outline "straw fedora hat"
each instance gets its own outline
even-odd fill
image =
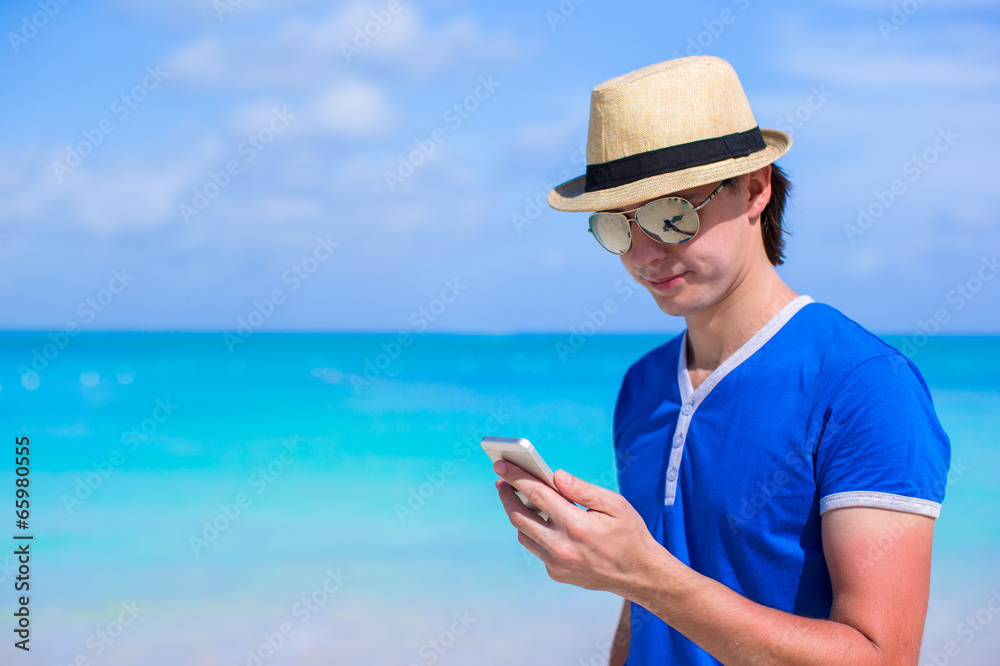
[[[711,56],[692,56],[661,62],[606,81],[593,89],[588,133],[586,174],[551,189],[547,200],[552,208],[562,211],[585,212],[614,209],[751,172],[773,162],[787,152],[793,140],[783,131],[759,128],[737,74],[727,61]]]

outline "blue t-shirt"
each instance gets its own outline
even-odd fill
[[[760,604],[806,617],[829,618],[832,600],[831,584],[821,541],[820,515],[829,509],[858,506],[886,508],[938,518],[950,459],[950,441],[937,419],[924,378],[908,358],[832,307],[802,295],[792,300],[693,391],[686,366],[686,331],[645,355],[630,367],[623,380],[614,413],[614,440],[620,492],[642,516],[652,535],[680,561]],[[652,664],[719,664],[717,660],[641,606],[632,603],[629,666]]]

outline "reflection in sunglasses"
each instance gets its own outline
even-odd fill
[[[674,216],[671,220],[663,219],[664,226],[663,230],[666,231],[671,230],[686,236],[695,236],[694,232],[686,232],[675,226],[675,223],[684,220],[684,214]]]

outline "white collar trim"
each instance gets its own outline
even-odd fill
[[[711,372],[709,376],[693,391],[687,367],[686,356],[687,329],[683,331],[678,357],[677,375],[682,403],[689,406],[692,412],[700,403],[724,377],[763,346],[786,323],[804,306],[815,301],[809,295],[799,295],[784,306],[760,329],[736,351]]]

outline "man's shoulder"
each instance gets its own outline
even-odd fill
[[[903,356],[900,351],[868,329],[833,306],[822,302],[815,301],[803,307],[784,329],[778,349],[789,354],[823,359],[829,364],[853,368],[874,358]]]
[[[653,404],[664,399],[665,395],[677,394],[677,367],[680,342],[683,338],[683,332],[675,335],[665,342],[647,352],[629,366],[622,380],[614,412],[614,423],[615,439],[617,443],[626,419],[626,414],[651,408]]]
[[[874,333],[833,306],[813,301],[798,314],[805,315],[785,332],[784,344],[777,346],[775,365],[789,369],[797,366],[802,373],[810,375],[817,384],[825,386],[834,393],[838,392],[848,380],[863,381],[868,385],[877,384],[889,391],[909,386],[928,392],[927,384],[918,368],[909,357]]]
[[[676,373],[670,373],[669,370],[676,369],[679,351],[679,346],[683,338],[684,332],[676,334],[665,342],[649,351],[631,364],[626,373],[625,378],[638,379],[643,376],[650,375],[663,379],[672,380],[676,378]]]

